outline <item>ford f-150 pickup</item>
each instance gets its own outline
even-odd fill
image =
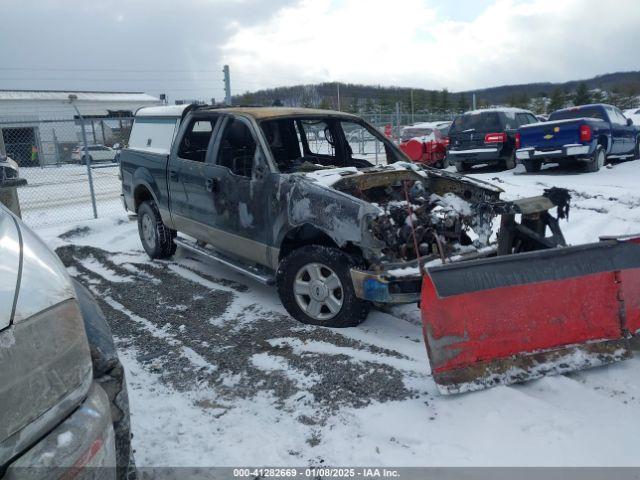
[[[540,170],[543,163],[563,163],[573,161],[583,162],[587,172],[596,172],[603,166],[607,158],[640,158],[640,138],[638,128],[615,107],[610,105],[594,104],[563,109],[552,113],[547,122],[521,126],[518,132],[520,147],[516,153],[517,160],[524,164],[526,172],[536,172]]]
[[[413,302],[419,299],[424,265],[550,248],[565,244],[556,219],[547,210],[568,204],[566,191],[550,191],[544,196],[510,202],[500,200],[500,189],[483,182],[413,163],[389,140],[357,116],[325,110],[255,107],[220,108],[187,105],[144,108],[137,112],[127,149],[119,156],[125,209],[136,214],[142,245],[151,258],[171,257],[178,246],[217,261],[266,284],[276,284],[283,305],[294,318],[306,323],[340,327],[354,325],[363,320],[371,304]],[[378,143],[368,155],[350,143],[364,136]],[[491,230],[492,220],[502,214],[502,225],[497,241]],[[521,213],[521,224],[514,220]],[[553,235],[545,235],[548,226]]]

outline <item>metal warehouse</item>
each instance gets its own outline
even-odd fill
[[[132,117],[136,110],[141,107],[163,104],[159,98],[142,92],[54,91],[50,90],[0,90],[0,153],[6,153],[16,160],[22,166],[40,166],[66,162],[73,147],[82,139],[82,126],[77,110],[83,118],[88,143],[111,145],[126,137],[131,125]]]

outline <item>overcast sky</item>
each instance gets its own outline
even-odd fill
[[[59,89],[166,92],[172,101],[177,98],[222,99],[222,65],[228,63],[231,69],[233,94],[273,86],[329,81],[466,90],[506,84],[579,79],[609,72],[640,69],[640,0],[235,0],[99,0],[0,0],[0,89]]]

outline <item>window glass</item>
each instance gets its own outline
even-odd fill
[[[168,155],[176,132],[178,121],[177,119],[168,119],[139,117],[134,121],[129,140],[129,149],[140,150],[155,153]]]
[[[365,160],[375,165],[389,163],[385,146],[381,139],[359,123],[347,121],[340,122],[346,141],[346,153],[347,159],[352,158]],[[433,129],[428,129],[429,133],[433,133]]]
[[[434,129],[423,127],[406,127],[402,129],[401,137],[401,141],[405,142],[413,138],[427,136],[432,135]]]
[[[215,123],[215,119],[193,119],[190,123],[180,143],[178,154],[179,158],[200,162],[204,162],[206,157],[207,150],[211,137]]]
[[[226,167],[236,175],[247,177],[251,177],[254,165],[257,160],[257,155],[259,151],[254,137],[248,125],[238,119],[232,119],[225,127],[221,140],[217,163],[222,166]]]
[[[484,132],[495,131],[500,131],[503,129],[499,112],[478,112],[476,113],[468,113],[460,116],[455,119],[450,129],[450,133],[456,133],[463,132],[467,130],[472,131]]]
[[[592,118],[596,119],[607,120],[604,113],[604,109],[600,107],[582,107],[580,108],[573,108],[554,112],[550,115],[549,120],[550,121],[580,118]]]

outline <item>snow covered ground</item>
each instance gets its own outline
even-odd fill
[[[110,321],[127,371],[137,463],[141,466],[331,465],[430,466],[638,466],[637,441],[640,422],[640,358],[603,368],[457,396],[440,397],[430,375],[416,307],[412,306],[373,312],[359,327],[335,330],[304,326],[287,317],[274,291],[218,265],[202,262],[180,250],[172,261],[150,262],[142,250],[135,225],[122,215],[38,231],[67,263],[70,273],[93,289]],[[640,232],[640,162],[628,162],[590,175],[553,168],[527,175],[520,166],[515,171],[474,170],[472,175],[503,187],[506,198],[537,195],[550,186],[570,187],[573,197],[569,221],[561,223],[570,244],[597,240],[599,235]]]

